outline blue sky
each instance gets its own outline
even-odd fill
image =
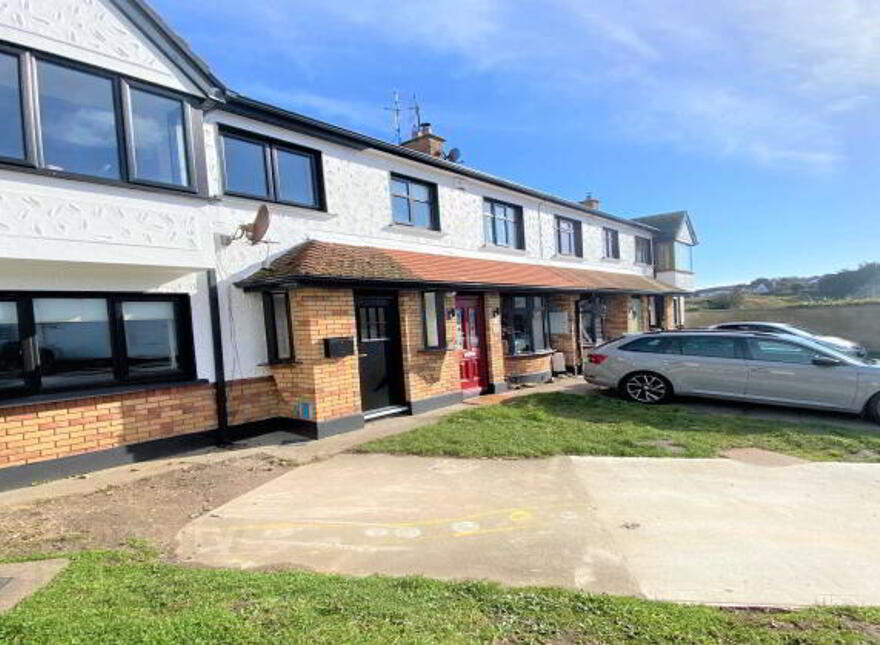
[[[388,140],[393,136],[387,110],[393,89],[407,102],[417,94],[425,119],[453,146],[460,147],[467,165],[575,200],[592,191],[607,211],[629,217],[685,208],[692,214],[701,243],[694,254],[699,286],[750,280],[759,276],[813,275],[880,259],[880,4],[874,0],[720,0],[711,3],[694,0],[446,0],[442,2],[387,0],[272,0],[183,3],[176,0],[152,0],[153,5],[231,87],[244,94]]]

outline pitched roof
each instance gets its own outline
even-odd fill
[[[315,282],[346,283],[353,282],[395,285],[436,285],[466,287],[518,288],[565,291],[611,291],[653,293],[681,293],[683,291],[644,276],[591,270],[555,267],[546,265],[442,255],[399,250],[347,245],[311,240],[291,249],[274,260],[269,267],[260,270],[236,284],[247,291],[279,286]]]
[[[651,226],[661,231],[661,238],[666,239],[674,239],[678,234],[683,223],[687,228],[695,245],[698,241],[687,211],[676,211],[648,216],[634,218],[634,221],[643,223]]]

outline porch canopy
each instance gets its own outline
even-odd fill
[[[426,286],[455,289],[527,290],[565,292],[621,292],[633,294],[682,294],[686,292],[645,276],[612,272],[551,266],[541,264],[484,259],[350,245],[311,240],[292,248],[277,258],[267,267],[236,283],[238,287],[248,291],[287,288],[308,284],[394,287],[399,288],[418,288]]]

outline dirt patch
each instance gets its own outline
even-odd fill
[[[166,557],[172,553],[175,534],[189,521],[292,469],[292,464],[267,455],[255,455],[209,464],[196,464],[120,486],[113,486],[85,495],[76,495],[19,506],[0,509],[0,557],[13,557],[96,548],[117,548],[135,541],[146,540]]]

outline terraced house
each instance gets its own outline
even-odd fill
[[[448,161],[443,139],[424,123],[410,141],[398,146],[240,96],[223,85],[150,8],[138,0],[11,0],[0,5],[0,478],[59,476],[89,463],[138,459],[170,445],[265,421],[321,436],[360,427],[371,418],[392,413],[417,413],[519,383],[549,380],[554,368],[576,371],[592,345],[626,332],[683,323],[682,295],[692,285],[690,250],[698,242],[686,212],[625,219],[602,211],[596,199],[571,201]],[[264,243],[251,244],[244,228],[265,204],[272,219]]]

